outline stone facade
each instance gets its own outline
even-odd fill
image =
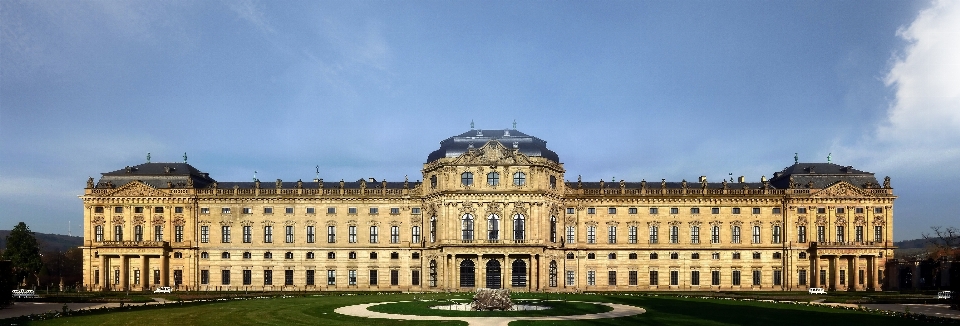
[[[565,168],[541,140],[514,130],[474,130],[445,140],[422,167],[423,182],[391,182],[363,179],[355,181],[219,182],[185,163],[147,163],[103,174],[100,181],[88,180],[84,197],[84,285],[91,290],[145,290],[168,285],[181,290],[438,291],[507,288],[517,291],[746,290],[805,290],[809,287],[824,287],[830,290],[879,290],[885,283],[883,266],[893,253],[893,194],[887,177],[881,186],[873,174],[830,163],[798,163],[757,182],[737,180],[682,182],[653,181],[565,182]]]

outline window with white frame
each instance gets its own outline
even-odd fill
[[[293,243],[294,241],[294,226],[287,225],[289,226],[285,226],[285,243]]]
[[[231,233],[230,226],[222,226],[221,231],[221,236],[222,234],[221,241],[223,243],[230,243],[231,241]]]
[[[390,229],[390,243],[394,244],[399,243],[400,234],[399,230],[399,226],[395,225],[392,225]]]
[[[370,227],[369,242],[372,243],[378,243],[378,226],[372,226]]]
[[[412,234],[411,241],[413,243],[420,243],[421,241],[421,227],[419,226],[412,226],[411,231],[411,236]]]
[[[757,243],[761,243],[761,227],[759,226],[753,226],[752,239],[752,243],[757,244]]]
[[[657,244],[658,242],[658,226],[656,225],[651,225],[649,228],[649,243],[652,244]]]
[[[567,226],[566,229],[566,243],[575,243],[575,232],[576,228],[573,226]]]
[[[634,225],[632,225],[628,227],[628,242],[632,244],[636,244],[638,241],[638,227]]]
[[[608,228],[608,243],[611,244],[615,244],[617,240],[617,227],[614,225],[609,225]]]
[[[669,231],[670,243],[675,244],[679,243],[679,227],[675,225],[671,225]]]
[[[272,243],[272,226],[264,226],[264,243]]]
[[[731,243],[737,244],[741,243],[741,227],[739,226],[733,226],[732,228]]]
[[[245,243],[251,243],[252,241],[252,226],[248,226],[244,225],[246,226],[242,226],[242,242]]]
[[[209,243],[209,235],[210,231],[209,230],[209,226],[205,225],[200,226],[201,243]]]
[[[700,242],[699,233],[700,229],[699,226],[691,226],[691,243],[694,244],[699,244]]]
[[[307,225],[306,230],[307,243],[314,243],[315,241],[315,226],[308,226]]]
[[[327,225],[327,242],[330,243],[335,243],[336,241],[336,226],[331,225]]]
[[[587,226],[587,242],[588,244],[592,244],[596,243],[596,226],[590,225],[591,226]]]

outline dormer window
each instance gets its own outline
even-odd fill
[[[461,174],[461,182],[463,186],[472,186],[473,184],[473,173],[469,172],[465,172]]]
[[[491,172],[487,174],[487,184],[491,186],[498,186],[499,184],[499,179],[500,177],[498,172]]]
[[[513,174],[513,182],[515,186],[524,186],[526,182],[526,177],[525,173],[521,172],[517,172]]]

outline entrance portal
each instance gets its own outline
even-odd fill
[[[501,266],[499,260],[489,260],[486,265],[486,287],[493,289],[498,289],[502,287],[501,274]]]
[[[463,260],[460,265],[460,287],[475,287],[475,263],[471,260]]]

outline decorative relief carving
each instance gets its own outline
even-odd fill
[[[305,220],[305,225],[310,226],[316,226],[316,221],[312,220],[307,220],[306,222]]]
[[[499,215],[497,216],[502,216],[503,204],[501,203],[494,202],[487,205],[487,215],[494,214]]]
[[[411,216],[410,221],[411,224],[414,225],[420,225],[421,223],[421,217],[417,216]]]
[[[97,216],[92,219],[91,222],[94,225],[103,225],[105,222],[105,220],[103,216]]]
[[[284,225],[287,226],[292,226],[296,225],[296,222],[292,220],[288,220],[284,222]]]
[[[530,159],[518,151],[509,149],[504,146],[498,141],[494,140],[490,140],[479,149],[469,150],[460,156],[454,161],[453,165],[525,165],[531,163]]]
[[[349,226],[354,226],[358,225],[357,221],[355,220],[349,220],[345,223]],[[327,223],[330,224],[330,222]],[[335,225],[335,222],[334,223]]]
[[[120,187],[116,190],[106,195],[108,197],[166,197],[170,196],[169,193],[159,190],[139,181],[132,181]]]
[[[877,216],[874,218],[873,224],[878,226],[882,226],[885,225],[885,221],[883,217]]]
[[[391,221],[390,220],[389,225],[394,226],[401,226],[402,224],[402,222],[394,220],[395,221]]]
[[[326,225],[329,226],[335,226],[337,225],[337,221],[335,220],[328,220],[327,222],[326,220]],[[356,222],[354,221],[353,221],[354,223]]]
[[[527,216],[528,209],[529,203],[517,202],[513,204],[514,209],[513,207],[512,215],[519,214],[526,216]]]
[[[161,216],[155,216],[151,221],[151,225],[155,226],[159,225],[163,225],[165,223],[165,219]]]
[[[114,216],[111,221],[111,224],[117,225],[118,224],[124,224],[125,221],[123,217],[118,215],[119,216]]]
[[[687,223],[691,226],[700,226],[702,223],[699,221],[691,221]]]
[[[143,216],[142,215],[138,215],[133,218],[133,225],[141,225],[145,224],[145,220]]]
[[[847,197],[845,198],[854,197],[871,197],[872,195],[868,194],[862,190],[843,181],[840,181],[823,189],[811,195],[814,197]]]
[[[741,226],[743,225],[742,221],[733,221],[732,223],[731,221],[731,226]]]
[[[834,223],[841,225],[846,224],[846,218],[842,216],[836,218],[836,222]]]
[[[807,219],[805,218],[798,218],[795,222],[796,225],[799,226],[806,226],[807,224]]]
[[[187,223],[186,222],[183,216],[178,216],[174,218],[172,222],[174,226],[183,226]]]
[[[249,220],[244,220],[239,223],[242,226],[251,226],[255,223],[253,221]]]
[[[672,221],[668,222],[669,225],[674,226],[678,226],[682,224],[681,222],[677,221]]]
[[[232,226],[233,222],[227,221],[221,221],[218,223],[222,226]]]
[[[477,208],[473,207],[473,203],[469,201],[464,201],[459,210],[461,214],[461,215],[466,214],[476,215],[476,209]]]
[[[827,220],[825,216],[817,216],[815,222],[816,225],[822,226],[827,224]]]
[[[715,221],[717,220],[709,222],[710,225],[713,226],[721,226],[723,222],[719,221]]]
[[[866,222],[864,216],[855,216],[854,219],[853,223],[856,225],[864,225]]]

